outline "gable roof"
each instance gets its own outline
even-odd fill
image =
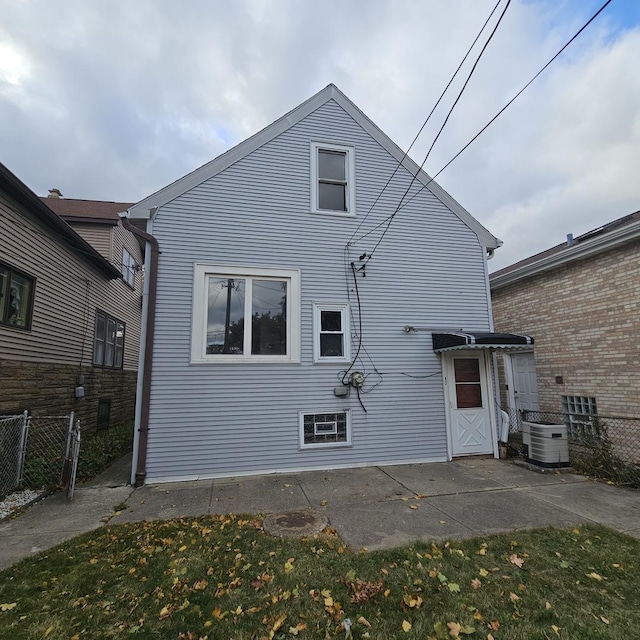
[[[332,99],[401,164],[410,172],[417,176],[417,180],[476,233],[482,245],[488,249],[495,249],[503,244],[497,239],[439,185],[434,181],[410,158],[352,102],[333,83],[328,86],[306,101],[265,128],[216,158],[132,206],[129,210],[129,217],[134,218],[150,218],[152,210],[162,206],[191,189],[214,176],[290,128]]]
[[[33,215],[43,225],[64,241],[85,260],[90,263],[110,279],[121,278],[121,271],[115,267],[77,233],[61,218],[41,201],[39,197],[0,162],[0,188]]]
[[[135,203],[124,203],[108,201],[104,201],[51,197],[40,197],[40,200],[67,222],[81,222],[112,225],[114,226],[118,224],[119,218],[118,213],[123,212],[130,208]]]
[[[489,275],[491,289],[496,290],[535,275],[610,249],[640,238],[640,211],[636,211],[556,246],[522,260],[495,272]]]

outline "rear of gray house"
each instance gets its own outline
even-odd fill
[[[490,350],[517,347],[518,337],[493,334],[486,259],[501,243],[423,172],[334,85],[330,86],[243,143],[130,208],[127,217],[147,222],[147,293],[144,310],[146,358],[141,360],[132,481],[139,483],[303,470],[440,461],[471,454],[497,454],[497,416]]]

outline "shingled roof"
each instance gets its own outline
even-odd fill
[[[110,224],[115,226],[118,222],[119,218],[118,213],[125,211],[135,203],[116,202],[52,197],[40,197],[40,200],[67,222],[91,222],[101,224]]]
[[[541,272],[550,270],[568,262],[580,259],[622,243],[631,241],[640,237],[640,211],[636,211],[574,238],[568,238],[567,242],[557,245],[490,274],[491,289],[497,289]]]

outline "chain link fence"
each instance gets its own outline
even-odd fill
[[[79,437],[79,423],[74,423],[74,413],[63,416],[29,416],[25,411],[23,415],[0,417],[0,496],[4,496],[16,489],[30,489],[45,490],[69,484],[71,477],[69,465],[73,466],[71,455],[75,452],[74,439]]]
[[[509,447],[521,455],[526,455],[526,447],[522,442],[522,421],[537,423],[566,425],[569,444],[570,465],[578,471],[623,485],[640,489],[640,418],[635,418],[554,412],[526,411],[522,412],[510,411]]]

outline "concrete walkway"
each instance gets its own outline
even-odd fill
[[[351,549],[383,549],[420,540],[463,538],[547,525],[568,526],[584,523],[600,523],[640,539],[640,492],[590,481],[577,474],[541,473],[512,462],[490,459],[470,458],[449,463],[407,465],[196,481],[148,486],[136,489],[126,485],[128,460],[124,460],[91,483],[78,488],[72,503],[58,493],[37,503],[17,518],[0,522],[0,569],[9,566],[22,558],[55,545],[80,533],[97,528],[108,520],[110,524],[222,513],[275,513],[297,509],[312,509],[324,515]],[[114,507],[124,502],[129,507],[114,515]]]

